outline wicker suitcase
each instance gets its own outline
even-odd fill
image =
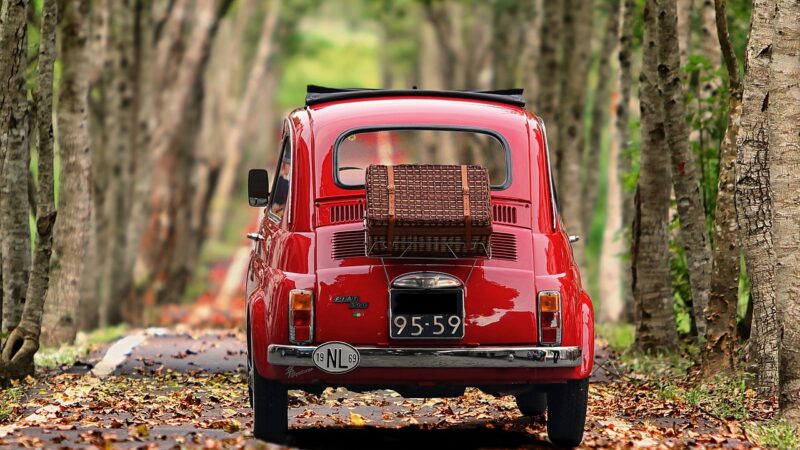
[[[366,210],[367,255],[386,257],[413,257],[466,258],[490,256],[490,238],[492,230],[489,177],[485,168],[472,165],[370,165],[366,173]]]

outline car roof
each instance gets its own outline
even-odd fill
[[[447,98],[468,99],[488,101],[522,107],[526,106],[522,90],[518,88],[498,90],[445,90],[409,89],[378,89],[356,88],[331,88],[308,84],[305,102],[307,107],[320,104],[345,100],[365,99],[385,97],[430,97]]]

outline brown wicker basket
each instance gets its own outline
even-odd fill
[[[367,255],[389,257],[436,257],[453,258],[490,256],[490,238],[492,230],[489,177],[485,168],[471,165],[370,165],[366,173],[366,203]]]

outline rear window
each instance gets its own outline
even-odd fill
[[[356,131],[347,133],[338,138],[334,154],[334,174],[337,184],[346,188],[363,188],[366,169],[370,164],[394,165],[403,164],[448,164],[452,165],[473,164],[485,167],[489,173],[490,183],[493,189],[504,189],[510,182],[510,163],[507,146],[500,136],[487,131],[446,129],[384,129]]]

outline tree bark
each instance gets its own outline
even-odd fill
[[[538,69],[538,78],[542,84],[540,88],[537,105],[538,113],[551,130],[548,136],[552,171],[555,179],[556,186],[560,186],[558,178],[558,168],[560,167],[558,134],[559,126],[558,116],[560,83],[558,81],[561,62],[561,49],[560,44],[563,18],[563,1],[544,1],[542,12],[543,16],[541,29],[543,34],[546,38],[541,39]]]
[[[81,281],[90,231],[87,227],[91,213],[91,191],[90,180],[91,162],[90,139],[88,132],[88,78],[86,74],[90,66],[88,49],[90,0],[77,0],[64,3],[60,24],[61,34],[61,56],[62,66],[60,92],[58,104],[58,125],[60,145],[61,175],[60,181],[59,212],[54,231],[54,251],[56,255],[47,295],[42,330],[43,343],[51,345],[73,341],[77,330],[77,314],[81,288]]]
[[[779,404],[783,416],[794,424],[800,424],[800,261],[798,253],[800,246],[800,155],[800,134],[797,129],[800,122],[800,3],[796,0],[777,0],[772,39],[772,59],[769,68],[769,87],[770,107],[768,112],[769,128],[769,170],[771,189],[773,196],[773,224],[772,231],[776,264],[775,269],[775,293],[781,342],[779,349],[780,363],[780,393]]]
[[[686,65],[691,48],[692,12],[693,14],[694,4],[695,0],[678,0],[677,6],[678,20],[678,33],[680,53],[679,52],[681,65]]]
[[[635,18],[636,6],[634,0],[622,0],[622,14],[619,34],[620,38],[619,49],[619,78],[620,96],[617,106],[616,130],[618,135],[618,145],[620,146],[618,162],[618,171],[619,182],[622,188],[620,191],[622,208],[622,225],[618,232],[625,248],[630,249],[631,234],[630,229],[633,218],[633,199],[630,191],[626,185],[626,179],[631,171],[632,161],[629,124],[631,97],[632,77],[631,58],[633,43],[633,31]],[[622,270],[623,275],[622,292],[624,308],[623,316],[628,322],[633,322],[634,303],[633,298],[631,270]],[[629,254],[619,258],[627,260]]]
[[[28,110],[26,76],[27,60],[27,14],[28,2],[23,0],[8,0],[3,3],[0,13],[0,26],[2,30],[0,37],[0,112],[0,155],[4,160],[0,168],[0,230],[2,241],[0,252],[2,256],[2,333],[8,333],[17,326],[24,307],[30,261],[30,234],[28,218],[28,164],[29,159],[28,136]]]
[[[618,40],[619,18],[619,0],[607,0],[606,29],[598,53],[597,85],[594,94],[594,101],[592,107],[592,120],[589,135],[589,141],[587,151],[585,179],[582,189],[582,201],[581,210],[583,228],[582,232],[585,237],[589,236],[596,207],[598,192],[598,179],[603,132],[607,127],[610,109],[612,82],[612,59]]]
[[[582,194],[581,172],[584,144],[584,116],[587,84],[591,51],[591,46],[586,44],[592,39],[592,2],[580,0],[567,0],[564,6],[564,29],[572,31],[565,34],[563,40],[563,59],[561,69],[561,81],[559,107],[558,145],[561,150],[559,173],[560,187],[559,196],[562,214],[568,230],[580,234],[584,229],[581,216]],[[576,263],[584,265],[584,241],[579,241],[572,245]]]
[[[715,0],[716,35],[725,58],[729,79],[728,119],[724,137],[720,145],[719,175],[715,217],[713,229],[714,237],[713,258],[708,308],[706,312],[707,330],[704,352],[704,370],[708,376],[722,369],[731,369],[735,366],[734,351],[737,340],[736,329],[736,318],[740,269],[739,264],[740,257],[739,232],[736,219],[735,198],[735,182],[736,142],[740,127],[741,105],[741,86],[737,59],[731,44],[727,23],[725,0]]]
[[[658,43],[659,38],[656,15],[656,0],[646,0],[644,12],[644,34],[642,72],[640,77],[641,147],[640,175],[636,194],[632,235],[631,264],[633,294],[635,302],[636,348],[642,351],[676,350],[678,342],[675,320],[669,268],[668,220],[670,164],[664,130],[663,105],[657,87]]]
[[[26,300],[19,325],[12,331],[3,347],[2,356],[3,369],[0,376],[9,379],[18,379],[34,373],[34,355],[38,349],[44,303],[49,280],[50,261],[52,246],[52,231],[56,216],[54,200],[53,153],[53,98],[53,71],[55,56],[55,39],[57,19],[57,11],[56,0],[44,0],[42,4],[42,17],[40,31],[39,53],[37,65],[37,82],[35,95],[36,107],[36,127],[38,134],[38,195],[36,211],[36,229],[37,235],[35,255],[27,287]]]
[[[710,283],[711,253],[697,170],[691,150],[689,138],[690,130],[685,118],[685,103],[681,80],[677,27],[676,0],[660,0],[658,4],[659,42],[658,48],[659,54],[659,87],[664,101],[665,134],[671,157],[672,177],[678,212],[680,219],[680,230],[687,257],[689,278],[692,294],[693,314],[697,328],[697,338],[700,343],[704,343],[706,331],[705,310],[707,306]]]
[[[777,309],[775,301],[775,256],[772,237],[772,199],[770,193],[769,146],[767,110],[770,104],[767,89],[769,82],[772,45],[772,24],[775,8],[775,0],[755,0],[752,13],[750,34],[746,54],[742,104],[741,127],[737,138],[736,183],[735,199],[740,237],[743,244],[747,274],[751,285],[751,297],[753,304],[753,325],[751,335],[754,349],[757,390],[763,398],[777,395],[779,374]]]

